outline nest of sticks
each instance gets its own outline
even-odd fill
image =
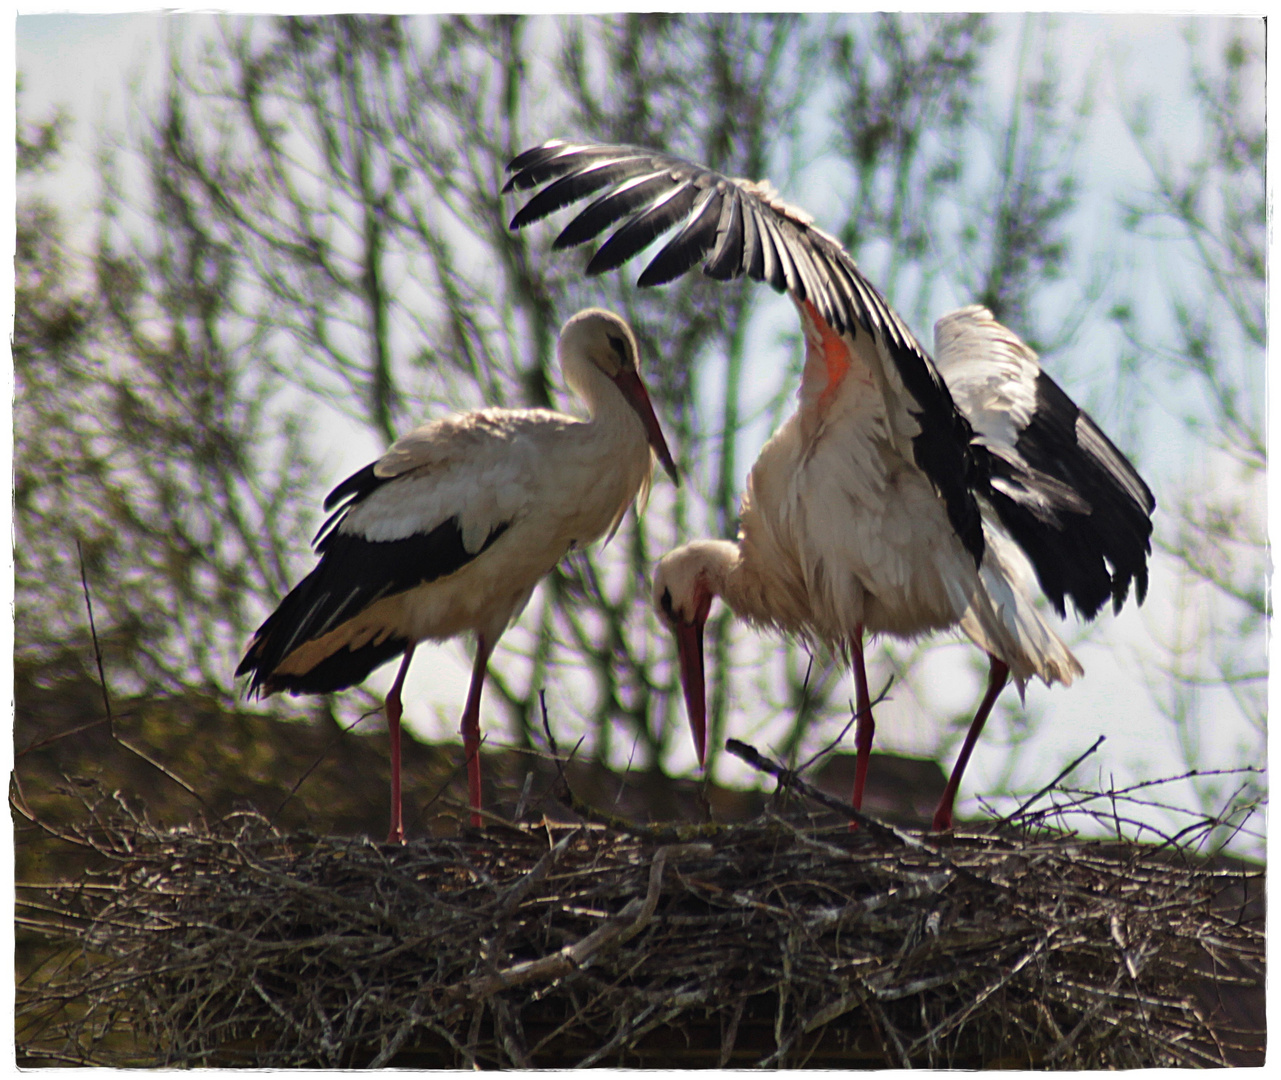
[[[87,847],[99,865],[77,882],[19,888],[19,936],[45,950],[17,990],[19,1064],[37,1065],[324,1067],[1027,1067],[1087,1069],[1232,1064],[1262,1058],[1263,1033],[1233,1019],[1232,994],[1263,988],[1262,872],[1212,866],[1179,846],[1085,839],[1063,829],[1052,808],[947,837],[924,837],[865,820],[857,830],[817,826],[802,808],[777,806],[747,825],[658,828],[596,821],[506,823],[396,846],[355,838],[283,835],[252,812],[182,829],[159,829],[118,796],[99,795],[68,839]],[[798,779],[774,767],[783,783],[821,800]]]

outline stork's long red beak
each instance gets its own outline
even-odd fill
[[[693,623],[677,622],[674,628],[677,642],[680,672],[688,717],[700,767],[705,765],[706,739],[706,710],[703,641],[704,619],[698,619]]]
[[[633,369],[624,369],[619,371],[614,380],[624,397],[639,415],[645,428],[648,440],[663,467],[675,484],[679,485],[679,475],[646,389],[638,373]]]

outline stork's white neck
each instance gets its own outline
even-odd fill
[[[643,427],[634,410],[623,396],[617,385],[590,359],[575,351],[562,350],[560,361],[565,383],[583,403],[591,419],[606,426],[614,426],[622,422],[623,417],[630,415],[643,436]]]

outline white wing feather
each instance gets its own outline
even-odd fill
[[[339,528],[344,532],[357,533],[372,541],[389,541],[429,532],[450,518],[459,518],[466,550],[477,551],[495,526],[520,518],[539,496],[539,488],[546,485],[548,451],[556,447],[559,432],[582,422],[547,410],[489,410],[444,418],[421,426],[398,440],[375,465],[375,475],[395,480],[374,490],[348,513]]]
[[[984,521],[985,556],[979,572],[983,587],[960,620],[960,628],[976,645],[1006,662],[1021,694],[1028,680],[1035,675],[1047,685],[1057,682],[1067,685],[1084,672],[1082,666],[1043,617],[1033,601],[1034,583],[1032,567],[1023,552],[1001,528],[990,521]]]
[[[980,437],[997,446],[1012,448],[1021,432],[1031,420],[1036,404],[1036,382],[1040,369],[1035,352],[993,317],[989,310],[979,305],[970,305],[943,316],[935,324],[935,361],[957,405]]]

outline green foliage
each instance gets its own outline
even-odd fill
[[[49,169],[57,158],[70,118],[61,110],[56,110],[53,116],[47,120],[26,126],[19,122],[16,133],[16,167],[19,175],[28,175]],[[21,74],[17,81],[17,98],[21,101],[23,89]]]

